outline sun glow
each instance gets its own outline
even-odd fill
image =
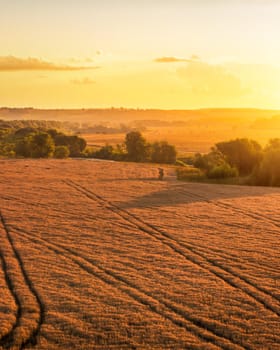
[[[265,2],[256,0],[237,1],[229,4],[217,0],[207,1],[163,1],[160,6],[156,1],[129,2],[124,0],[117,3],[108,0],[98,4],[87,0],[69,4],[64,1],[34,2],[27,0],[7,2],[5,13],[0,14],[3,41],[0,59],[0,105],[17,106],[29,106],[49,108],[70,108],[122,106],[126,107],[175,109],[213,107],[238,107],[279,108],[280,86],[280,43],[278,39],[279,28],[280,4],[276,1]],[[21,30],[14,30],[15,26]]]

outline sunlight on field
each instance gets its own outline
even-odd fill
[[[13,349],[32,348],[40,350],[77,349],[245,349],[278,349],[280,345],[279,326],[280,311],[279,256],[277,252],[280,222],[279,205],[280,189],[185,183],[176,181],[173,168],[166,168],[164,181],[157,181],[157,168],[151,165],[84,160],[2,160],[0,169],[1,251],[0,286],[4,296],[0,302],[0,347],[6,348],[13,344]]]
[[[190,153],[203,152],[201,153],[207,152],[218,142],[239,138],[248,138],[256,140],[263,146],[271,139],[279,137],[279,128],[274,129],[264,130],[261,129],[257,130],[246,128],[242,129],[238,127],[216,128],[200,126],[201,127],[165,128],[150,128],[149,131],[143,132],[144,137],[150,142],[161,140],[165,140],[174,145],[175,145],[179,156],[183,156]],[[120,134],[81,134],[86,139],[89,146],[95,146],[99,147],[108,144],[114,145],[123,143],[125,139],[125,133]]]

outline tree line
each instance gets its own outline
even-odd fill
[[[192,166],[186,169],[182,168],[177,171],[178,179],[217,179],[236,178],[238,177],[243,178],[245,184],[269,186],[280,186],[280,139],[273,139],[269,141],[267,145],[263,147],[256,141],[244,138],[216,143],[209,153],[205,154],[198,153],[185,161]]]
[[[106,145],[100,148],[99,150],[89,153],[89,156],[94,158],[115,160],[122,161],[144,162],[148,162],[168,164],[173,164],[176,162],[177,152],[175,146],[171,145],[165,141],[159,141],[152,143],[147,142],[147,141],[139,131],[132,131],[127,133],[123,144],[119,144],[115,146],[110,145]]]
[[[53,157],[58,158],[77,157],[82,156],[86,146],[86,141],[82,138],[76,135],[67,135],[55,129],[51,129],[45,130],[41,128],[27,127],[16,129],[11,129],[0,132],[0,156],[9,157],[47,158]]]
[[[57,158],[78,157],[106,159],[120,161],[146,162],[183,165],[177,168],[177,179],[196,180],[241,178],[245,184],[269,186],[280,186],[280,139],[271,139],[264,148],[256,141],[244,138],[220,142],[213,147],[209,153],[205,154],[198,153],[182,161],[178,160],[176,148],[165,141],[148,142],[139,131],[131,131],[126,134],[124,143],[115,146],[106,145],[98,149],[92,149],[87,146],[86,140],[77,135],[69,135],[54,128],[43,128],[54,124],[39,124],[37,128],[33,120],[28,126],[18,128],[8,122],[0,121],[0,156],[11,157],[46,158],[53,157]]]
[[[106,145],[96,150],[88,147],[85,139],[77,135],[68,135],[53,128],[47,129],[40,127],[27,126],[20,128],[10,127],[11,125],[6,126],[0,123],[0,156],[9,157],[42,158],[48,158],[53,157],[57,158],[78,157],[106,159],[122,161],[145,162],[165,163],[170,164],[175,163],[177,153],[175,147],[169,144],[165,141],[148,143],[139,131],[132,131],[127,133],[123,144],[114,146]]]

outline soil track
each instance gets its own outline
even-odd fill
[[[39,332],[44,319],[44,306],[25,269],[24,264],[17,249],[2,212],[0,210],[0,222],[2,226],[1,233],[1,256],[6,283],[9,290],[15,301],[17,308],[15,321],[10,330],[0,338],[0,346],[5,349],[13,349],[16,347],[20,349],[24,349],[30,345],[36,345]],[[6,239],[6,243],[2,241]]]
[[[279,259],[276,243],[279,239],[279,208],[280,190],[274,189],[177,183],[171,168],[167,168],[165,181],[157,181],[157,168],[150,165],[77,161],[1,161],[0,171],[1,247],[2,285],[10,304],[9,319],[0,306],[0,321],[5,319],[9,326],[0,330],[0,349],[162,349],[280,349],[279,326],[280,322]]]

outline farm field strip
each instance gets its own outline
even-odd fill
[[[36,237],[10,224],[11,229],[19,235],[23,235],[27,239],[37,244],[43,244],[49,249],[62,256],[66,259],[69,259],[76,264],[82,269],[88,273],[93,275],[109,285],[114,287],[148,308],[153,312],[169,320],[175,325],[183,328],[187,331],[192,333],[203,341],[208,342],[222,349],[236,350],[241,349],[251,349],[249,345],[239,344],[234,339],[230,339],[221,334],[222,331],[214,330],[212,325],[214,321],[207,322],[207,321],[191,314],[190,310],[186,311],[181,309],[170,301],[158,297],[146,291],[124,277],[118,274],[112,270],[104,267],[91,259],[84,257],[75,251],[60,244],[54,244],[43,238]]]
[[[6,283],[17,307],[15,322],[7,333],[0,338],[0,345],[6,349],[23,349],[29,345],[35,345],[37,337],[44,319],[44,306],[26,271],[20,255],[14,243],[12,236],[4,218],[2,212],[0,212],[1,236],[1,254]]]
[[[120,208],[98,195],[84,187],[72,181],[67,181],[68,184],[93,200],[103,203],[104,207],[119,215],[130,223],[132,223],[142,231],[169,247],[175,252],[194,264],[199,266],[221,279],[231,287],[239,289],[250,298],[251,298],[261,306],[273,313],[275,316],[280,317],[280,314],[278,302],[273,295],[257,286],[230,269],[223,266],[215,261],[208,258],[204,255],[194,250],[192,246],[184,247],[188,250],[188,254],[182,250],[183,245],[173,237],[167,233],[162,231],[151,225],[125,210]]]

